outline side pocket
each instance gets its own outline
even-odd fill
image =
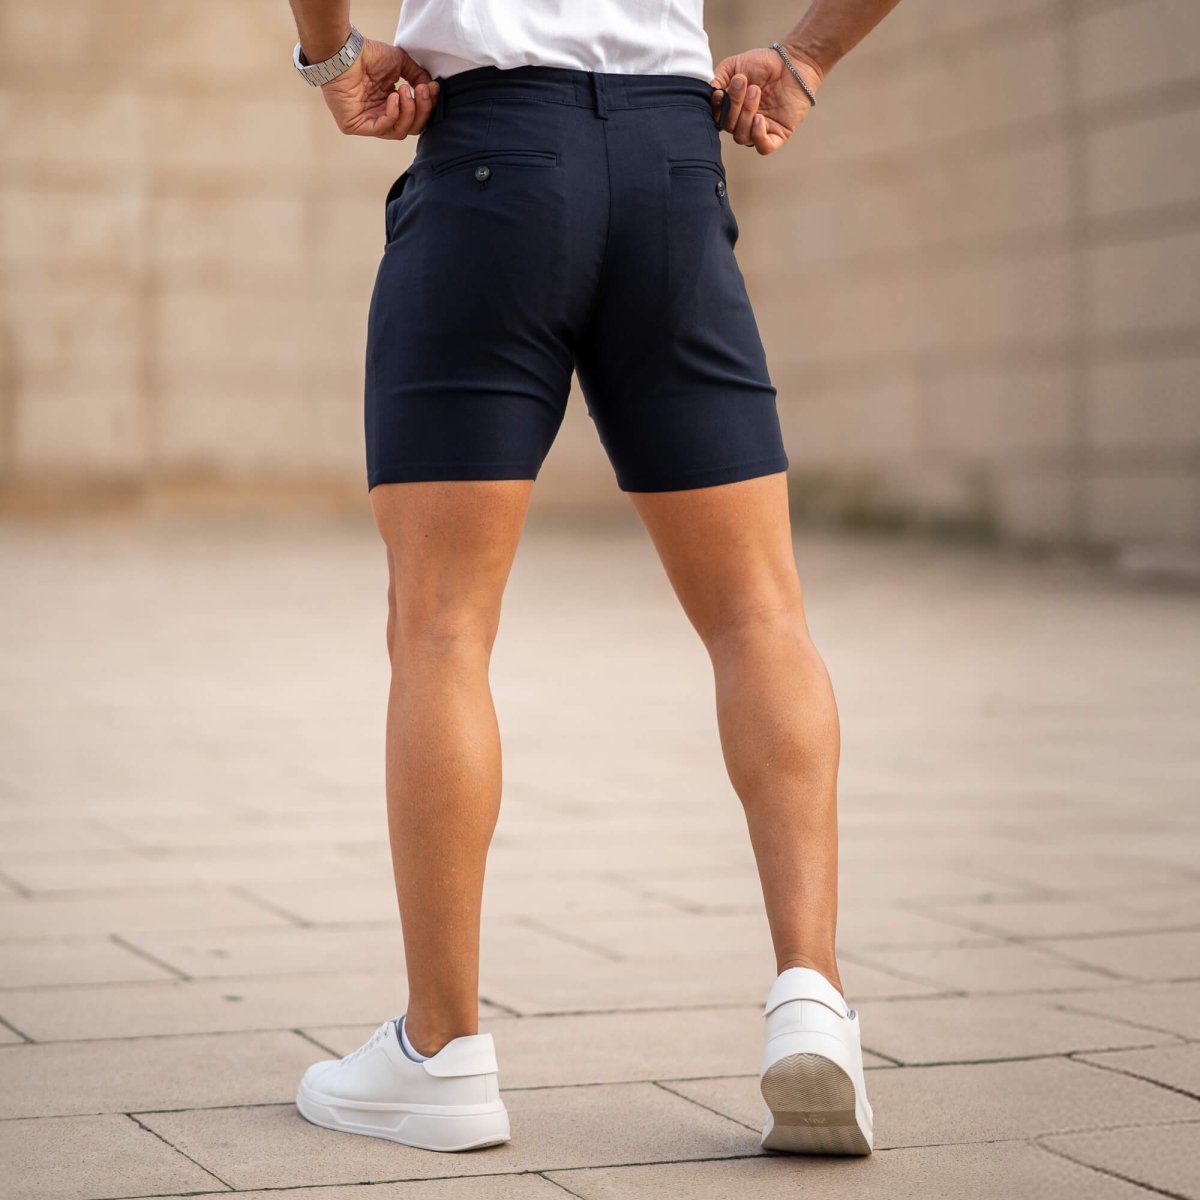
[[[385,245],[392,240],[394,227],[394,213],[393,206],[400,198],[411,177],[411,168],[404,171],[392,184],[385,201]]]

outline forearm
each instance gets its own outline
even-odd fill
[[[838,61],[859,42],[898,4],[900,0],[814,0],[800,21],[782,41],[791,53],[809,63],[823,79]]]
[[[320,62],[337,53],[350,35],[350,0],[290,0],[304,59],[310,63]]]

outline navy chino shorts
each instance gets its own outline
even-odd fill
[[[535,479],[564,416],[573,370],[622,490],[652,492],[707,487],[786,470],[787,461],[760,335],[734,250],[738,236],[707,82],[677,75],[625,75],[532,65],[505,70],[487,65],[448,76],[410,167],[394,183],[385,202],[385,245],[371,300],[366,354],[365,421],[368,488],[392,481]]]

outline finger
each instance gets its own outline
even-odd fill
[[[714,121],[718,116],[721,102],[727,82],[721,76],[721,69],[717,68],[717,74],[709,81],[709,85],[713,90],[710,95],[710,102],[713,108]]]
[[[761,156],[775,152],[786,140],[781,136],[768,131],[766,119],[761,114],[757,114],[752,120],[750,132],[753,146]]]
[[[354,126],[346,131],[356,136],[389,137],[398,114],[397,99],[394,92],[386,97],[381,108],[359,114]]]
[[[429,121],[437,96],[438,85],[434,82],[418,84],[415,89],[416,95],[416,104],[414,120],[409,130],[409,135],[421,132]]]
[[[387,136],[399,141],[409,135],[417,111],[414,87],[402,82],[397,92],[398,96],[399,113],[392,130]]]
[[[364,134],[388,140],[402,140],[407,136],[413,113],[415,112],[415,103],[408,95],[408,84],[401,83],[400,87],[387,97],[382,113],[366,124],[362,130]]]
[[[746,88],[745,98],[733,133],[734,141],[740,144],[747,145],[751,144],[751,126],[756,115],[761,97],[761,91],[757,86],[751,85]]]
[[[730,101],[728,114],[722,128],[733,133],[736,126],[745,98],[747,85],[746,75],[736,74],[729,80],[728,91]]]

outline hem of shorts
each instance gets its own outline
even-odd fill
[[[379,484],[410,482],[460,482],[514,480],[535,480],[538,473],[538,469],[524,464],[435,462],[381,468],[368,474],[367,481],[368,491]]]
[[[728,484],[787,471],[790,462],[785,454],[768,457],[717,469],[711,469],[663,479],[618,479],[618,485],[622,491],[642,493],[686,490]]]

